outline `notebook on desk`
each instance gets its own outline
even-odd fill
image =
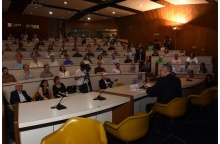
[[[76,91],[76,85],[71,85],[73,86],[67,86],[67,92],[70,93],[75,93]]]

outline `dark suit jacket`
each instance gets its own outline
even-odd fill
[[[157,97],[157,102],[164,104],[166,104],[173,100],[174,98],[178,97],[182,97],[182,91],[181,82],[179,78],[174,76],[171,74],[168,75],[164,77],[161,77],[156,80],[156,84],[154,86],[150,87],[146,90],[147,94],[149,94],[150,97]]]
[[[99,81],[99,85],[100,89],[106,89],[107,88],[104,80],[102,79],[100,80]],[[106,81],[111,83],[110,87],[112,87],[113,82],[108,78],[106,78]]]
[[[20,102],[20,100],[19,95],[17,91],[17,90],[11,92],[10,100],[10,104],[14,104],[18,102],[19,104]],[[32,100],[32,98],[25,92],[27,91],[22,90],[22,94],[23,94],[27,102],[33,101]]]
[[[137,53],[135,56],[135,61],[136,63],[139,59],[140,60],[144,62],[145,60],[145,54],[143,53],[139,54],[141,53]]]

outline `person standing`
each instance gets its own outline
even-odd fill
[[[84,63],[82,61],[80,64],[80,69],[76,70],[75,77],[75,79],[77,83],[78,88],[81,93],[88,93],[88,88],[87,83],[88,85],[88,79],[86,77],[86,72],[87,74]]]

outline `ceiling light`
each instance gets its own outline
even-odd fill
[[[143,6],[141,3],[139,6]]]
[[[115,12],[112,12],[112,14],[115,14]]]
[[[90,20],[90,17],[86,18],[89,20]]]
[[[64,3],[65,4],[67,4],[66,0]]]
[[[49,14],[53,14],[50,10]]]
[[[65,18],[63,17],[62,17],[63,19]]]
[[[69,11],[68,13],[70,13]]]

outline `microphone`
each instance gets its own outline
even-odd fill
[[[67,107],[61,104],[61,100],[62,101],[64,97],[65,97],[67,96],[61,93],[58,94],[62,96],[62,97],[58,104],[55,106],[51,107],[51,109],[57,108],[57,110],[60,110],[68,108]]]
[[[101,96],[101,94],[107,89],[103,89],[97,97],[92,100],[106,100],[106,98]],[[115,79],[112,83],[111,85],[113,85],[114,82],[119,80],[117,79]]]

